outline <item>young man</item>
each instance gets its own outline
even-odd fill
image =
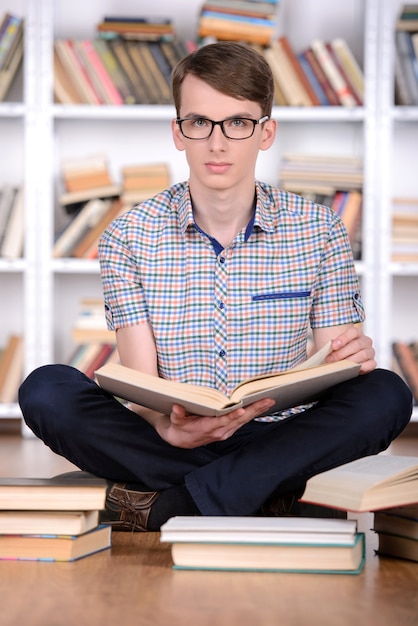
[[[136,406],[125,407],[77,370],[65,365],[44,366],[31,374],[20,389],[20,403],[27,424],[49,447],[85,471],[109,480],[106,514],[115,529],[156,530],[172,515],[257,515],[268,502],[280,505],[303,493],[306,480],[316,473],[385,449],[406,426],[412,411],[411,392],[393,372],[375,369],[373,342],[360,330],[364,315],[348,239],[341,221],[332,210],[254,180],[258,152],[272,147],[277,125],[271,117],[274,84],[269,66],[262,57],[245,45],[230,42],[207,45],[183,59],[173,72],[173,93],[177,116],[171,126],[176,149],[185,152],[191,177],[128,212],[109,227],[101,239],[100,259],[108,328],[115,330],[121,363],[153,375],[185,382],[216,387],[227,393],[240,381],[254,375],[286,369],[306,359],[308,331],[311,327],[316,350],[332,339],[333,350],[328,360],[351,359],[361,364],[360,377],[332,388],[316,405],[294,410],[291,416],[271,416],[270,421],[255,419],[272,407],[267,399],[217,418],[188,415],[182,407],[174,404],[169,416]]]

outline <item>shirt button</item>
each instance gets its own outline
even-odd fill
[[[220,350],[219,355],[222,359],[225,355],[226,354],[224,350]]]
[[[223,302],[221,302],[219,303],[219,307],[222,311],[225,307],[225,306]]]
[[[225,259],[224,257],[220,257],[220,259],[219,259],[221,264],[224,264],[225,263]]]

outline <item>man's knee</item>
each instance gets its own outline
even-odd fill
[[[367,375],[369,384],[370,397],[375,406],[375,413],[378,419],[385,420],[392,426],[396,437],[409,423],[412,414],[413,406],[413,398],[411,390],[402,379],[402,378],[392,371],[383,369],[377,369]]]
[[[64,412],[63,408],[68,406],[68,400],[67,393],[71,386],[71,378],[73,368],[63,365],[46,365],[38,368],[31,372],[21,385],[19,389],[18,399],[24,420],[29,427],[40,437],[44,426],[48,427],[48,423],[59,418],[64,425],[62,417]]]

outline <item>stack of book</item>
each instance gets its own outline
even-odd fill
[[[391,255],[392,261],[404,263],[418,263],[418,198],[395,197],[392,201],[392,238]]]
[[[111,547],[111,526],[99,525],[99,511],[104,508],[106,495],[106,481],[89,477],[78,481],[60,477],[48,479],[40,478],[0,478],[0,560],[72,561]]]
[[[121,201],[127,207],[132,206],[153,196],[170,186],[170,177],[169,168],[166,163],[156,163],[154,164],[146,164],[126,166],[122,168],[122,190]]]
[[[24,23],[23,18],[13,15],[9,13],[5,13],[0,24],[0,101],[5,99],[13,81],[21,64],[23,56],[23,37]]]
[[[23,187],[18,187],[6,182],[0,190],[0,257],[11,259],[16,259],[22,256],[24,244],[24,198]]]
[[[175,35],[171,19],[150,20],[146,18],[131,18],[109,16],[97,25],[97,37],[92,40],[80,40],[68,39],[54,41],[54,96],[57,103],[68,104],[118,105],[125,104],[171,104],[171,72],[174,65],[186,52],[186,47]]]
[[[406,4],[402,8],[396,24],[395,35],[395,103],[400,105],[411,106],[418,106],[418,4]]]
[[[364,101],[364,79],[363,72],[358,62],[344,39],[339,37],[327,42],[316,38],[307,48],[298,54],[285,34],[272,41],[270,45],[261,51],[270,65],[273,73],[275,84],[275,98],[278,105],[302,106],[337,105],[352,107],[362,105]]]
[[[413,505],[400,507],[396,507],[380,511],[374,514],[374,521],[373,530],[378,534],[378,554],[386,555],[418,562],[418,503]]]
[[[232,40],[258,44],[266,46],[270,43],[276,29],[276,13],[278,0],[207,0],[202,7],[198,23],[198,36],[204,40],[208,38],[219,40]]]
[[[179,569],[267,571],[354,574],[358,574],[362,569],[365,557],[365,541],[364,534],[357,531],[357,521],[334,519],[238,517],[197,517],[174,517],[161,527],[161,541],[171,543],[171,551],[174,568]]]
[[[21,335],[15,334],[11,334],[8,338],[7,342],[3,349],[0,349],[0,403],[13,403],[17,401],[18,390],[21,383],[23,375],[23,339]]]
[[[404,380],[410,388],[412,392],[415,405],[418,405],[418,341],[414,341],[410,342],[397,340],[393,342],[392,346],[393,356],[393,368]]]
[[[54,257],[93,257],[90,246],[95,246],[98,237],[93,235],[100,235],[107,223],[116,216],[120,208],[118,202],[121,190],[120,186],[113,183],[106,158],[102,155],[91,156],[91,157],[68,159],[62,163],[62,180],[65,191],[60,195],[59,200],[67,216],[66,222],[57,235],[54,243],[53,252]],[[93,247],[94,254],[97,248]]]
[[[342,219],[347,231],[355,259],[359,259],[361,255],[361,229],[363,170],[361,160],[356,158],[313,154],[288,154],[284,155],[281,165],[279,176],[279,184],[281,188],[301,195],[319,204],[330,206]]]
[[[107,329],[104,311],[104,304],[102,299],[89,297],[81,299],[76,321],[72,331],[72,339],[76,346],[68,362],[68,364],[78,369],[93,379],[95,371],[106,363],[118,362],[119,358],[117,348],[115,344],[115,334]]]

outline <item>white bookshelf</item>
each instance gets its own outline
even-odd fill
[[[126,164],[164,160],[168,162],[173,182],[187,178],[187,165],[183,154],[176,151],[171,140],[170,121],[174,114],[172,106],[54,106],[52,95],[52,43],[58,37],[93,38],[97,24],[105,14],[173,15],[173,4],[168,0],[161,0],[150,8],[148,2],[135,0],[72,0],[0,0],[0,13],[8,10],[26,16],[25,62],[20,83],[5,103],[0,103],[0,185],[7,180],[24,180],[27,191],[25,258],[12,263],[0,260],[0,288],[11,304],[0,312],[0,341],[5,341],[10,332],[21,331],[25,337],[25,374],[40,364],[67,360],[72,350],[71,332],[80,298],[101,294],[98,263],[72,259],[52,259],[51,253],[55,221],[59,216],[55,201],[60,191],[59,175],[61,159],[103,152],[107,155],[115,181],[120,181],[120,168]],[[278,34],[285,32],[297,51],[307,47],[315,36],[327,40],[342,35],[363,65],[366,79],[366,105],[358,108],[328,107],[303,108],[275,107],[273,115],[280,122],[275,146],[260,156],[256,175],[276,185],[282,154],[288,151],[318,152],[363,157],[365,170],[363,234],[363,258],[357,265],[368,315],[365,330],[374,337],[379,365],[390,367],[391,340],[396,337],[418,337],[418,326],[412,313],[418,305],[418,267],[392,265],[388,252],[391,193],[394,189],[398,195],[418,194],[418,179],[412,175],[414,161],[411,156],[418,141],[418,110],[393,107],[393,26],[401,3],[397,0],[356,0],[336,5],[334,0],[281,0],[278,9]],[[173,17],[179,37],[193,38],[202,0],[177,0]],[[19,416],[18,406],[0,406],[0,417]]]

